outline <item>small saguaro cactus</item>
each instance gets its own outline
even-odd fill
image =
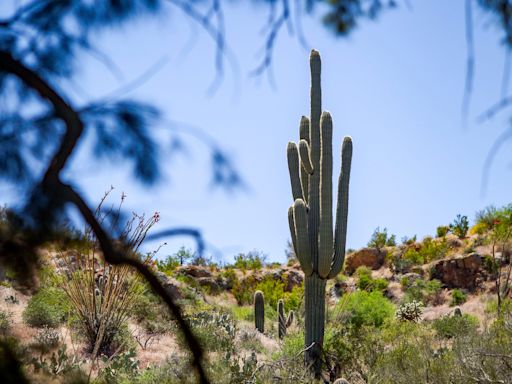
[[[286,334],[286,319],[284,306],[284,302],[281,298],[277,303],[278,321],[278,333],[279,339],[283,339]]]
[[[254,295],[254,310],[255,326],[258,331],[262,333],[264,333],[264,297],[263,292],[260,291],[256,291]]]
[[[327,279],[334,278],[342,269],[345,253],[348,207],[348,196],[352,151],[352,141],[350,137],[344,138],[341,150],[341,173],[339,178],[335,227],[333,233],[332,142],[332,119],[328,112],[321,112],[321,62],[319,53],[313,49],[310,56],[311,82],[311,114],[309,118],[303,116],[300,123],[300,137],[298,145],[292,142],[288,143],[287,154],[291,185],[294,202],[288,212],[289,223],[293,246],[305,277],[305,358],[318,378],[321,373],[321,360],[325,321],[325,292]]]
[[[281,298],[278,302],[277,306],[278,318],[278,335],[280,339],[283,339],[286,334],[286,329],[290,327],[293,321],[294,315],[294,314],[293,310],[290,310],[287,317],[286,315],[284,307],[284,302]]]

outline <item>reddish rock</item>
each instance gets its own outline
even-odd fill
[[[365,266],[375,270],[379,269],[384,263],[385,257],[387,253],[385,250],[379,250],[375,248],[364,248],[360,250],[350,254],[346,256],[345,261],[345,269],[344,269],[347,274],[353,274],[357,268],[361,266]]]
[[[482,257],[476,253],[472,253],[468,255],[457,256],[454,258],[444,259],[434,262],[431,269],[431,279],[438,279],[449,288],[462,288],[470,290],[474,290],[478,285],[482,268]]]

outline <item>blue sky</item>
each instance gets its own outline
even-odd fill
[[[493,142],[509,123],[508,111],[485,123],[478,123],[475,118],[499,99],[505,53],[498,33],[480,13],[476,12],[475,35],[476,69],[468,123],[464,129],[461,123],[461,105],[464,86],[466,51],[463,1],[416,0],[410,9],[405,6],[385,13],[375,22],[363,22],[348,39],[335,38],[319,21],[321,13],[304,17],[303,24],[308,44],[322,53],[323,107],[333,115],[335,175],[339,172],[339,147],[344,135],[352,135],[354,144],[347,247],[352,248],[364,247],[376,226],[386,227],[399,238],[405,236],[434,234],[436,226],[450,223],[459,212],[473,218],[476,211],[490,204],[501,205],[511,201],[510,145],[506,144],[494,160],[485,196],[481,195],[482,168]],[[76,181],[93,206],[111,184],[128,195],[126,206],[135,212],[160,212],[162,219],[158,227],[193,226],[201,229],[207,242],[219,249],[227,261],[236,253],[256,249],[268,254],[269,259],[283,261],[288,234],[287,209],[292,201],[285,154],[287,141],[297,140],[300,115],[309,113],[309,51],[284,29],[277,40],[272,67],[276,87],[271,86],[266,76],[255,78],[248,74],[259,62],[264,39],[261,30],[266,18],[266,9],[242,4],[226,6],[227,41],[237,61],[235,70],[227,62],[223,81],[214,96],[208,94],[208,88],[214,78],[214,45],[207,35],[176,9],[156,19],[144,19],[99,36],[98,45],[123,72],[121,80],[93,58],[84,55],[76,82],[83,91],[73,91],[76,104],[106,94],[139,75],[164,56],[169,60],[152,78],[127,95],[153,103],[163,110],[166,118],[198,127],[212,137],[231,155],[248,186],[247,190],[232,194],[210,188],[208,148],[191,136],[184,136],[188,154],[173,156],[166,152],[161,160],[164,175],[160,183],[150,188],[140,185],[131,177],[129,168],[116,164],[93,161],[85,142],[67,170],[67,177]],[[161,251],[161,255],[172,253],[182,245],[193,247],[189,239],[173,239]],[[12,191],[4,188],[4,202],[15,203]],[[163,148],[170,145],[162,139]]]

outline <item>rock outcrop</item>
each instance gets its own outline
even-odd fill
[[[375,270],[380,268],[384,263],[386,254],[386,250],[381,250],[374,248],[363,248],[363,249],[347,255],[345,259],[345,273],[349,274],[353,274],[357,268],[361,266],[365,266]]]
[[[470,290],[474,290],[479,285],[479,281],[481,277],[482,265],[482,257],[476,253],[472,253],[467,255],[462,255],[451,258],[439,260],[433,263],[431,267],[430,279],[438,279],[449,288],[461,288]]]

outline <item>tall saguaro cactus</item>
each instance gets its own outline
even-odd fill
[[[311,80],[311,105],[310,118],[302,117],[300,124],[300,139],[298,145],[292,142],[288,144],[287,155],[294,204],[289,208],[288,215],[293,247],[305,276],[305,330],[306,362],[310,364],[317,377],[321,372],[321,357],[324,333],[325,317],[325,292],[327,279],[334,278],[342,269],[345,253],[348,207],[348,196],[352,151],[352,141],[350,137],[345,137],[342,144],[341,153],[342,162],[341,173],[339,177],[335,227],[333,233],[332,168],[332,120],[329,112],[321,112],[321,62],[319,53],[313,49],[310,56]]]

